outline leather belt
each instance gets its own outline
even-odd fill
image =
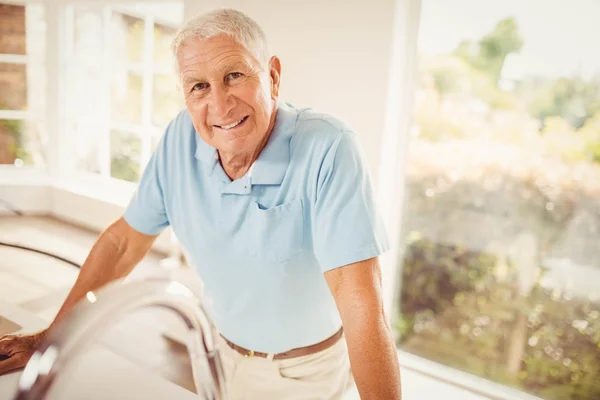
[[[330,337],[318,343],[309,346],[297,348],[281,353],[274,354],[273,359],[286,359],[309,355],[322,351],[332,346],[339,341],[343,334],[343,328],[340,328],[340,330]],[[246,349],[233,343],[221,335],[226,342],[230,347],[246,357],[258,357],[267,358],[269,353],[255,352],[255,351]]]

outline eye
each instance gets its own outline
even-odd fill
[[[228,79],[237,79],[241,77],[242,77],[243,74],[239,72],[231,72],[233,73],[229,73],[227,76]]]
[[[197,83],[192,87],[191,91],[194,91],[206,89],[208,86],[208,84],[206,83]]]

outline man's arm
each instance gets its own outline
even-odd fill
[[[90,291],[96,290],[110,282],[127,276],[148,252],[157,237],[143,234],[136,231],[121,217],[107,228],[99,237],[90,252],[82,267],[75,283],[49,329],[53,327],[72,309],[74,305]]]
[[[394,400],[401,399],[401,388],[399,364],[396,348],[391,329],[385,317],[383,309],[380,266],[377,257],[359,262],[325,272],[325,278],[334,297],[342,320],[353,374],[361,399]]]
[[[127,276],[147,253],[155,240],[157,236],[151,236],[140,233],[135,230],[126,222],[124,218],[120,218],[108,227],[98,238],[82,267],[75,283],[50,327],[43,331],[32,335],[10,335],[0,339],[0,355],[5,355],[10,357],[0,363],[0,374],[15,370],[23,367],[47,335],[89,291],[93,291],[113,281]]]

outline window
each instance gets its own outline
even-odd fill
[[[406,171],[407,193],[402,229],[404,238],[398,311],[395,329],[399,346],[406,351],[548,399],[600,399],[600,205],[600,60],[596,42],[600,34],[597,18],[600,13],[600,3],[578,0],[565,4],[540,0],[499,2],[423,0],[418,48],[419,52],[418,80]]]
[[[45,23],[43,6],[36,4],[21,5],[0,3],[0,164],[11,164],[19,167],[24,166],[45,167],[47,161],[45,132],[43,123],[45,110],[45,70],[44,66],[45,50]]]
[[[170,43],[183,19],[182,4],[140,3],[109,6],[91,3],[84,5],[74,5],[69,8],[69,19],[72,23],[69,57],[68,126],[75,139],[76,169],[131,182],[137,182],[144,167],[168,123],[183,107],[183,102],[177,90],[177,83],[171,60]]]

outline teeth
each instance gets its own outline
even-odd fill
[[[229,125],[219,126],[223,129],[230,129],[236,126],[241,123],[244,119],[242,119],[238,121]]]

